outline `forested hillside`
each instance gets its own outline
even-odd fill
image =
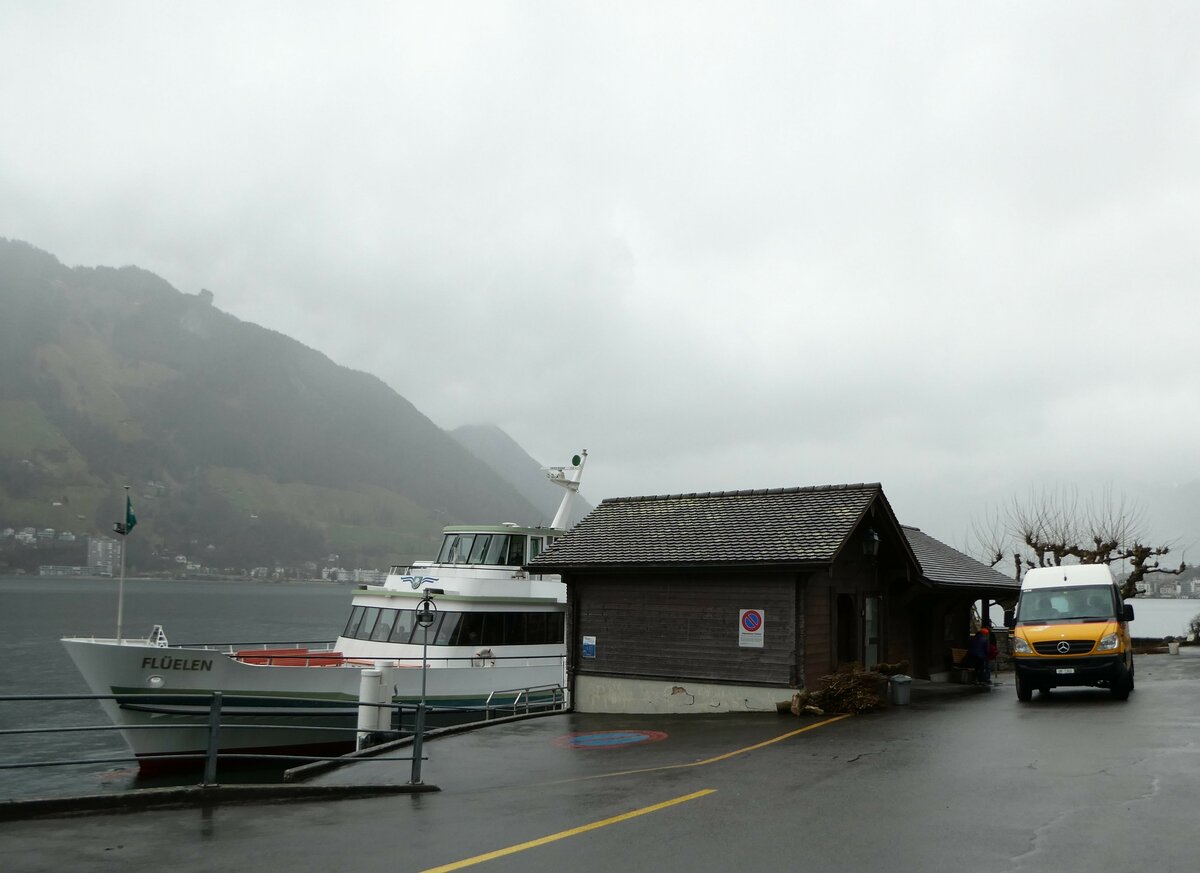
[[[214,566],[323,561],[334,552],[343,566],[378,566],[429,556],[440,526],[451,521],[543,521],[546,513],[378,378],[340,366],[292,339],[221,312],[210,293],[183,294],[158,277],[138,268],[67,268],[51,255],[20,242],[0,240],[0,527],[36,526],[87,534],[107,531],[122,512],[122,485],[129,483],[140,523],[129,541],[131,563],[149,569],[165,555],[184,555]]]

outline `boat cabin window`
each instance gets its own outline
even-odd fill
[[[429,629],[429,644],[439,646],[500,646],[561,644],[565,637],[565,616],[559,612],[470,612],[438,611],[434,624]],[[424,630],[415,623],[415,610],[355,606],[344,637],[407,644],[421,645],[425,641]]]
[[[505,538],[508,540],[506,551],[507,552],[504,564],[511,566],[519,566],[525,563],[525,536],[511,535]]]
[[[483,559],[483,563],[491,565],[498,565],[503,564],[509,537],[502,535],[492,535],[485,555]]]
[[[530,542],[530,560],[536,558],[542,550],[543,540],[541,536],[532,536],[529,538]]]
[[[519,566],[525,563],[525,534],[446,533],[437,557],[437,563],[462,563],[476,565]],[[538,546],[530,549],[532,557],[540,550],[541,537],[533,537]]]
[[[344,631],[343,636],[347,638],[355,638],[365,610],[364,606],[353,606],[351,614]]]
[[[392,627],[397,615],[398,611],[390,609],[383,609],[380,613],[379,617],[372,632],[370,639],[374,641],[387,641],[390,637],[392,631]]]
[[[461,617],[461,613],[444,613],[440,613],[441,619],[440,625],[437,628],[436,636],[431,633],[431,639],[433,639],[435,645],[449,645],[451,640],[455,638]]]
[[[484,557],[491,542],[492,536],[488,534],[477,534],[468,558],[467,563],[474,564],[480,564],[484,563]]]
[[[388,641],[395,643],[408,643],[413,633],[414,628],[417,627],[415,619],[415,610],[388,610],[398,613]]]
[[[356,636],[362,639],[370,639],[379,615],[380,607],[368,607],[365,612],[361,623],[358,629]]]

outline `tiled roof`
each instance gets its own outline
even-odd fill
[[[798,488],[698,493],[606,499],[572,530],[528,566],[544,572],[629,565],[652,566],[723,564],[829,563],[874,500],[883,498],[880,484],[876,483]]]
[[[924,578],[937,588],[954,588],[987,589],[1002,591],[1011,590],[1014,594],[1020,590],[1020,583],[939,541],[914,527],[903,525],[902,529],[922,569]]]

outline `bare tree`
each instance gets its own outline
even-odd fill
[[[1122,597],[1131,598],[1137,595],[1139,586],[1150,573],[1182,574],[1187,566],[1182,562],[1176,567],[1162,565],[1158,558],[1170,554],[1170,544],[1150,546],[1145,533],[1144,511],[1122,496],[1116,497],[1107,489],[1095,498],[1083,500],[1076,489],[1057,488],[1031,494],[1023,502],[1015,498],[1003,513],[990,513],[986,521],[974,527],[979,549],[995,567],[1011,554],[1016,578],[1020,579],[1025,569],[1070,563],[1107,564],[1127,562],[1130,572],[1122,585]]]

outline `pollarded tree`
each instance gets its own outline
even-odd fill
[[[1126,563],[1130,571],[1122,586],[1122,597],[1136,597],[1140,585],[1151,573],[1182,574],[1187,568],[1182,562],[1176,567],[1162,565],[1159,558],[1170,554],[1170,545],[1150,546],[1146,535],[1143,511],[1123,497],[1115,498],[1108,490],[1095,499],[1081,500],[1076,489],[1059,489],[1033,494],[1023,502],[1016,499],[1001,513],[992,513],[986,522],[974,525],[978,549],[992,566],[1003,563],[1010,554],[1016,578],[1020,579],[1025,569],[1070,563],[1105,564]]]

